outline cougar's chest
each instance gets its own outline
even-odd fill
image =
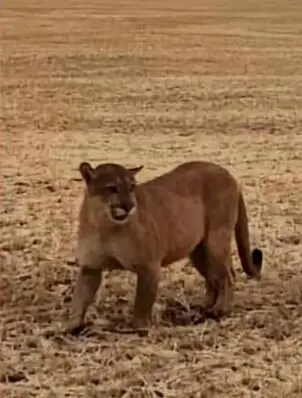
[[[104,236],[94,232],[84,234],[80,235],[77,243],[76,256],[80,266],[86,266],[94,268],[100,268],[105,270],[124,269],[132,270],[133,265],[138,257],[136,247],[128,236],[122,236],[116,235]]]
[[[85,232],[81,230],[79,231],[77,239],[76,252],[76,257],[78,262],[80,266],[85,266],[93,268],[101,268],[104,261],[103,260],[106,254],[105,246],[102,242],[100,235],[92,229],[86,229]]]

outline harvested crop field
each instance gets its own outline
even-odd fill
[[[0,396],[8,398],[53,397],[144,398],[166,397],[211,398],[238,397],[289,398],[302,397],[302,92],[302,5],[300,0],[266,2],[230,0],[145,1],[71,0],[60,1],[4,0],[2,4],[1,29],[2,65],[1,70],[2,128],[1,151],[2,196],[0,234]],[[130,322],[135,288],[135,275],[117,272],[106,275],[96,301],[88,312],[89,328],[80,337],[68,337],[60,333],[67,320],[70,298],[77,269],[73,264],[76,226],[76,205],[83,189],[78,170],[79,161],[88,160],[94,165],[110,160],[130,166],[144,165],[139,181],[163,173],[184,160],[209,159],[229,168],[243,185],[250,219],[251,243],[264,249],[263,278],[259,281],[250,280],[243,274],[234,244],[234,260],[237,276],[234,311],[219,322],[208,320],[203,323],[183,322],[178,312],[190,312],[190,306],[199,302],[204,294],[204,281],[185,260],[163,271],[151,332],[145,337],[108,331],[104,326],[109,322],[123,327]]]

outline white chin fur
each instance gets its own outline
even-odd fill
[[[116,219],[111,216],[110,217],[111,221],[115,224],[120,224],[118,225],[126,224],[129,220],[128,216],[125,218],[120,220]]]
[[[129,212],[125,218],[120,220],[116,219],[112,216],[111,212],[109,212],[110,219],[116,224],[124,224],[128,222],[129,221],[129,217],[133,215],[136,211],[136,206],[134,206]],[[126,211],[125,210],[120,208],[116,208],[115,211],[116,215],[118,216],[122,216],[126,215]]]

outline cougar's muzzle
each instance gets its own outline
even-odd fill
[[[111,209],[111,215],[114,221],[119,222],[125,222],[128,218],[131,215],[135,212],[136,208],[136,206],[130,198],[129,199],[121,201],[120,203],[116,205],[112,205],[110,211]]]

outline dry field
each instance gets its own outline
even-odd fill
[[[294,398],[302,396],[302,156],[302,1],[218,0],[111,1],[107,0],[3,0],[1,6],[1,118],[2,126],[1,153],[2,195],[0,228],[0,396],[7,398],[98,397],[102,398],[175,397],[203,398],[232,397]],[[91,326],[81,337],[65,337],[58,332],[67,319],[69,301],[77,268],[73,264],[76,222],[75,205],[83,187],[77,167],[80,161],[87,160],[94,164],[110,160],[130,166],[145,164],[145,169],[140,174],[141,181],[169,169],[181,161],[206,158],[228,167],[242,182],[249,211],[252,244],[263,248],[265,257],[262,281],[249,281],[242,271],[234,248],[234,260],[238,276],[234,312],[219,323],[209,320],[202,324],[184,323],[177,312],[190,311],[190,305],[198,303],[204,291],[204,282],[185,260],[164,271],[154,314],[153,329],[148,337],[110,332],[103,326],[108,322],[122,326],[130,321],[136,279],[130,274],[117,272],[107,275],[97,298],[88,315]]]

